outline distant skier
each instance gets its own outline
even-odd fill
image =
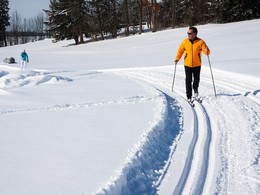
[[[205,55],[209,55],[210,54],[210,50],[207,46],[205,42],[201,39],[197,37],[198,31],[196,27],[189,27],[187,34],[188,34],[188,38],[184,39],[178,49],[174,63],[175,61],[176,65],[177,63],[181,58],[184,53],[184,63],[186,79],[185,78],[186,88],[186,94],[188,101],[191,101],[192,95],[192,87],[194,91],[194,97],[197,98],[198,96],[198,90],[200,78],[201,62],[201,54],[202,50]],[[193,87],[192,84],[192,79],[193,81]]]
[[[27,69],[27,63],[29,62],[29,58],[28,55],[25,50],[21,53],[21,70]]]

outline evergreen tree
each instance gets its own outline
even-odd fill
[[[7,46],[6,35],[6,30],[7,26],[9,26],[10,25],[9,20],[10,19],[9,14],[9,1],[7,0],[0,0],[0,47],[5,46]]]
[[[104,40],[104,35],[105,29],[104,20],[105,16],[104,11],[104,4],[102,0],[93,0],[89,2],[90,4],[90,14],[92,18],[92,19],[89,24],[90,26],[91,32],[94,36],[96,40],[97,35],[100,34],[102,40]]]
[[[121,0],[96,0],[92,1],[93,10],[92,13],[92,16],[97,22],[100,35],[101,33],[102,39],[104,38],[103,34],[110,33],[112,37],[113,38],[117,37],[117,33],[120,25],[119,16],[119,11]]]
[[[179,12],[183,9],[181,5],[182,5],[181,0],[163,0],[161,3],[161,10],[159,14],[159,18],[160,26],[164,28],[171,27],[173,28],[177,26],[180,26],[183,22],[182,14]]]
[[[212,23],[221,22],[221,16],[220,18],[221,9],[223,6],[223,0],[210,0],[208,3],[207,9],[206,12],[207,12],[206,15],[206,21],[204,22],[208,23]]]
[[[50,10],[44,10],[48,16],[48,21],[49,31],[52,33],[52,37],[56,40],[63,40],[66,38],[69,31],[67,27],[66,20],[66,6],[59,0],[50,0],[49,9]]]
[[[81,43],[83,43],[83,34],[87,33],[88,27],[88,11],[87,2],[84,0],[50,0],[49,10],[45,10],[49,18],[48,24],[49,28],[49,31],[51,31],[55,40],[74,39],[76,44]],[[79,40],[80,37],[80,42]]]
[[[223,22],[230,22],[246,20],[257,18],[259,18],[260,16],[260,0],[223,0],[221,12],[221,18]]]
[[[83,37],[84,34],[87,34],[89,27],[88,21],[89,19],[88,15],[89,9],[85,0],[70,0],[69,3],[68,12],[67,10],[68,23],[67,27],[69,28],[74,39],[76,43],[76,44],[84,42]],[[78,38],[80,38],[80,41],[78,41]]]
[[[138,24],[140,25],[139,21],[141,20],[140,15],[140,1],[138,0],[130,0],[129,2],[128,0],[129,10],[128,9],[129,16],[128,14],[129,18],[128,17],[129,21],[129,22],[132,27],[132,33],[135,34],[137,29],[135,28]],[[140,34],[140,31],[139,32]]]
[[[112,38],[116,38],[118,31],[125,26],[125,35],[128,36],[131,30],[135,35],[138,24],[140,28],[140,33],[142,33],[142,21],[146,21],[153,31],[156,31],[157,26],[160,28],[164,28],[202,24],[216,22],[230,22],[258,18],[260,17],[260,0],[174,0],[164,0],[158,1],[160,5],[159,8],[155,0],[70,0],[50,0],[50,9],[45,11],[49,17],[49,28],[56,40],[60,40],[74,38],[76,44],[83,42],[83,35],[91,34],[96,39],[99,35],[103,41],[104,35],[108,33]],[[160,10],[158,18],[157,18],[158,10]],[[155,13],[154,8],[158,9]]]
[[[114,38],[117,37],[117,30],[119,25],[118,14],[118,9],[119,5],[117,0],[104,0],[104,16],[105,14],[104,21],[105,30],[111,34],[113,39]]]
[[[223,5],[223,11],[222,9],[223,17],[222,15],[223,22],[230,22],[242,20],[242,12],[243,12],[242,8],[242,4],[239,2],[242,0],[224,0]]]

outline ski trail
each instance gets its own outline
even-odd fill
[[[190,173],[192,162],[194,158],[194,149],[196,145],[198,138],[198,117],[195,112],[193,108],[192,111],[194,119],[193,118],[194,123],[193,130],[194,130],[194,134],[191,141],[190,145],[189,145],[187,157],[185,161],[185,165],[183,169],[182,173],[178,182],[173,192],[173,194],[182,194],[187,180]],[[185,127],[184,128],[185,130]]]
[[[247,179],[256,177],[256,174],[259,169],[260,150],[259,143],[259,107],[253,102],[250,99],[238,96],[232,96],[228,97],[219,97],[219,99],[214,102],[210,102],[210,106],[213,107],[219,106],[220,109],[212,110],[212,116],[222,116],[222,118],[216,118],[215,122],[219,130],[228,129],[228,131],[219,131],[219,135],[221,144],[219,149],[221,153],[221,168],[219,172],[216,176],[217,180],[217,184],[216,193],[227,193],[232,192],[236,194],[239,193],[241,188],[248,190],[242,193],[246,194],[250,191],[254,194],[258,194],[259,190],[259,184],[256,180],[252,180]],[[229,122],[231,121],[235,121],[235,125]],[[224,105],[230,105],[227,107]]]
[[[62,104],[58,104],[50,106],[43,107],[29,108],[21,108],[9,109],[5,109],[1,111],[0,112],[2,115],[6,114],[25,113],[39,112],[46,111],[59,111],[69,109],[86,109],[90,107],[108,106],[113,105],[132,104],[138,104],[155,100],[161,97],[159,96],[152,97],[138,96],[131,96],[133,97],[128,97],[116,100],[109,100],[101,102],[97,102],[77,103],[73,103],[75,104],[70,103]]]
[[[260,105],[260,99],[255,95],[257,90],[251,89],[251,90],[247,88],[230,83],[226,82],[227,81],[216,80],[217,86],[219,88],[227,90],[237,95],[239,95],[244,96],[244,97],[249,99],[254,102],[258,105]],[[208,80],[210,79],[202,78],[204,79],[204,83],[211,84],[212,81]],[[221,95],[223,94],[218,94]]]
[[[157,186],[160,184],[164,177],[165,172],[171,164],[170,159],[176,148],[176,143],[180,138],[182,133],[181,124],[181,114],[180,109],[176,101],[171,97],[159,89],[158,91],[161,95],[165,97],[165,107],[163,111],[161,120],[156,122],[158,123],[144,136],[144,140],[137,144],[138,146],[135,151],[132,151],[132,155],[129,159],[127,163],[120,172],[119,176],[108,184],[108,186],[101,189],[99,191],[97,194],[129,194],[157,194]]]
[[[186,183],[193,182],[191,187],[188,185],[184,187],[187,189],[187,193],[198,194],[202,194],[207,176],[207,173],[209,164],[209,160],[210,154],[209,154],[211,139],[211,124],[210,119],[206,110],[204,106],[200,104],[196,104],[196,108],[195,108],[197,116],[199,120],[198,124],[198,144],[196,144],[194,154],[195,152],[195,158],[194,156],[193,162],[194,166],[190,169],[193,171],[197,171],[194,173],[190,173],[191,178],[189,182],[188,180]],[[193,192],[192,192],[191,188],[195,186],[195,188]],[[200,161],[196,167],[196,161]],[[191,177],[193,176],[197,176],[195,178]]]
[[[214,79],[218,96],[227,95],[227,90],[229,93],[229,95],[233,95],[242,96],[249,99],[259,105],[260,105],[260,100],[259,96],[260,88],[258,79],[254,77],[250,77],[246,75],[242,75],[238,74],[236,75],[237,79],[238,80],[231,80],[228,78],[233,78],[235,73],[231,73],[220,71],[214,70],[218,73]],[[201,82],[200,87],[204,87],[205,89],[205,84],[210,90],[213,94],[212,78],[210,77],[210,73],[208,68],[207,67],[203,67],[203,71],[201,75]],[[169,77],[169,79],[170,83],[173,75],[173,72],[172,74],[173,69],[166,67],[159,67],[155,68],[150,68],[149,72],[153,74],[156,78],[156,74],[160,73],[160,76],[162,76],[166,78],[165,76]],[[175,83],[182,84],[180,85],[184,86],[184,83],[185,73],[179,68],[176,73],[176,79]],[[180,90],[182,89],[177,85],[174,87],[177,87],[179,91]],[[218,76],[219,73],[221,76],[221,80]],[[244,81],[242,82],[238,82],[242,80]],[[247,79],[246,81],[243,79]]]
[[[190,193],[195,194],[201,194],[206,180],[209,161],[209,151],[211,139],[211,129],[210,120],[205,108],[203,105],[197,104],[195,108],[192,108],[193,117],[194,125],[193,129],[194,133],[190,144],[187,157],[185,161],[185,165],[182,172],[181,176],[174,190],[173,194],[186,194]],[[157,79],[151,75],[151,72],[146,73],[142,71],[138,72],[139,71],[131,72],[127,71],[127,77],[136,79],[141,80],[149,83],[153,86],[156,86],[166,93],[168,93],[167,89],[171,86],[163,81]],[[174,93],[174,96],[180,103],[181,99],[185,99],[183,92]]]
[[[259,170],[260,154],[259,141],[259,102],[260,102],[258,81],[257,77],[243,82],[239,82],[244,75],[236,77],[221,71],[215,77],[215,81],[217,92],[217,98],[214,97],[211,78],[208,69],[204,70],[201,76],[200,89],[201,95],[205,99],[201,105],[197,101],[194,109],[185,101],[185,74],[183,70],[177,69],[174,92],[170,92],[172,82],[173,68],[168,66],[166,67],[156,67],[117,69],[100,71],[114,74],[135,81],[141,85],[147,84],[151,87],[157,88],[165,94],[178,102],[183,112],[183,133],[179,142],[167,161],[173,161],[172,163],[168,163],[164,169],[160,182],[156,186],[158,190],[158,194],[205,194],[224,194],[232,192],[239,192],[239,187],[242,185],[246,193],[259,189],[259,181],[254,172]],[[181,144],[184,137],[185,137],[186,144]],[[243,167],[242,171],[235,169]],[[239,162],[241,157],[243,161]],[[175,176],[168,176],[172,174]]]
[[[212,96],[206,95],[203,105],[206,106],[208,114],[213,121],[212,130],[212,141],[210,151],[210,155],[208,173],[204,189],[203,194],[210,194],[215,193],[219,194],[233,192],[238,192],[242,188],[247,189],[253,193],[260,192],[260,188],[255,180],[247,179],[256,177],[256,172],[259,172],[260,151],[259,142],[259,104],[260,100],[259,93],[259,80],[260,79],[239,74],[234,77],[233,73],[219,71],[219,74],[216,74],[215,80],[218,96],[217,98],[213,98]],[[201,77],[200,91],[204,92],[213,93],[212,86],[212,81],[206,71],[204,72]],[[180,71],[177,77],[179,84],[184,78],[184,73]],[[166,76],[170,76],[169,71],[165,70],[162,73]],[[237,170],[247,177],[238,177]],[[228,170],[235,170],[231,172]],[[241,171],[241,167],[244,167]]]

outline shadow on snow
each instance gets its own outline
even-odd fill
[[[118,178],[105,189],[104,188],[97,194],[143,194],[141,193],[150,194],[157,194],[157,188],[163,178],[168,165],[167,164],[176,147],[172,148],[173,144],[182,132],[182,114],[181,109],[177,103],[176,100],[159,90],[165,97],[166,103],[165,108],[162,119],[158,122],[146,136],[144,141],[124,168],[122,169],[121,174]]]

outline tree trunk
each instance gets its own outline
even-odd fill
[[[125,17],[126,29],[125,35],[128,36],[129,36],[130,32],[129,33],[129,28],[130,24],[129,17],[128,4],[128,0],[125,0],[125,15],[126,13]]]
[[[8,46],[7,45],[6,31],[4,31],[3,35],[4,35],[3,39],[4,43],[4,47]]]
[[[81,25],[79,28],[80,44],[83,44],[84,42],[83,34],[82,29]]]
[[[104,31],[103,27],[101,14],[100,7],[96,1],[97,16],[98,18],[98,23],[100,35],[102,40],[104,40],[104,34],[103,29]]]
[[[116,0],[114,0],[113,3],[113,17],[115,21],[113,22],[112,27],[112,37],[115,38],[117,37],[117,21],[118,23],[117,17],[116,2]]]
[[[140,6],[139,19],[139,34],[142,34],[142,25],[143,11],[143,5],[142,0],[140,0]]]
[[[78,45],[79,44],[78,35],[74,35],[73,37],[76,45]]]
[[[157,30],[157,20],[156,5],[156,0],[152,0],[152,9],[151,7],[152,11],[152,32],[156,32]]]

